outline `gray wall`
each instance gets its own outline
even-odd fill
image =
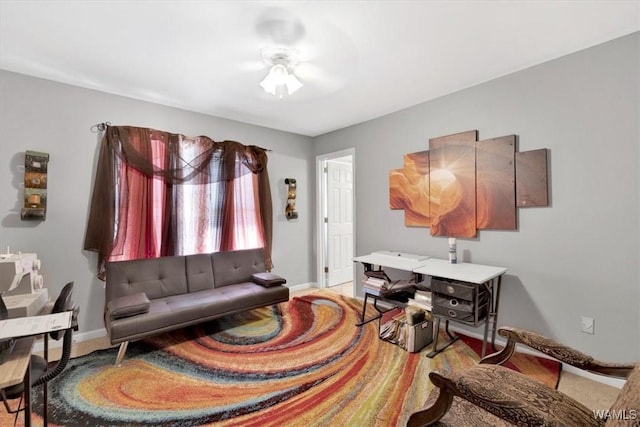
[[[389,210],[388,170],[403,167],[403,154],[427,149],[429,138],[475,129],[483,139],[512,134],[519,135],[519,151],[549,148],[551,207],[519,209],[518,231],[479,231],[477,239],[458,239],[458,250],[467,262],[509,267],[503,282],[499,324],[531,328],[606,360],[627,361],[640,359],[639,278],[640,195],[639,182],[639,35],[632,35],[531,68],[371,121],[315,138],[315,156],[351,147],[356,149],[356,254],[361,255],[384,248],[447,258],[446,238],[431,237],[426,228],[408,228],[403,225],[403,212]],[[595,335],[580,333],[580,315],[595,318]],[[370,99],[361,99],[362,103],[377,102],[373,87]]]
[[[50,295],[55,298],[66,281],[75,280],[74,300],[81,307],[80,332],[101,330],[104,299],[103,283],[95,278],[96,254],[82,250],[99,140],[99,136],[89,130],[92,125],[106,121],[116,125],[134,125],[190,135],[206,135],[216,140],[231,139],[273,150],[269,155],[269,168],[274,208],[274,243],[273,248],[274,272],[287,278],[289,285],[293,286],[313,281],[315,277],[315,262],[309,250],[313,227],[312,194],[313,184],[308,173],[313,167],[311,138],[157,105],[8,72],[0,71],[0,247],[3,254],[9,245],[12,252],[36,252],[42,261],[42,273]],[[47,220],[43,222],[21,221],[18,214],[22,205],[24,153],[27,149],[50,153]],[[288,222],[285,217],[286,193],[284,180],[287,176],[297,178],[298,186],[297,208],[300,214],[298,220]]]
[[[76,282],[75,300],[81,307],[81,332],[102,329],[103,284],[95,278],[96,255],[82,250],[99,137],[88,129],[99,122],[145,126],[190,135],[207,135],[218,140],[231,139],[272,149],[269,166],[274,203],[274,271],[288,278],[290,286],[315,281],[314,184],[315,156],[353,147],[356,151],[356,253],[363,254],[384,248],[446,257],[447,239],[431,237],[427,229],[404,227],[402,212],[388,209],[388,170],[401,167],[403,154],[426,149],[429,138],[477,128],[481,139],[517,133],[520,151],[541,148],[550,149],[551,207],[519,210],[519,231],[480,231],[477,239],[458,240],[459,252],[466,261],[509,267],[503,286],[499,323],[536,329],[606,360],[636,360],[640,358],[639,242],[640,238],[639,61],[639,35],[635,34],[389,115],[314,139],[10,73],[0,70],[0,249],[11,245],[12,251],[37,252],[42,260],[45,282],[54,296],[68,279]],[[50,152],[49,207],[46,222],[19,221],[23,176],[20,167],[26,149]],[[297,178],[299,219],[288,223],[282,213],[286,202],[285,177]],[[580,315],[596,318],[595,335],[580,334]],[[372,87],[371,98],[361,102],[379,102]]]

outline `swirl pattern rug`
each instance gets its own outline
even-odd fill
[[[323,291],[293,298],[287,303],[226,317],[206,324],[131,343],[122,367],[113,366],[118,349],[102,350],[71,360],[63,373],[49,384],[49,426],[193,426],[198,425],[243,426],[388,426],[405,425],[410,414],[422,406],[432,388],[427,374],[433,367],[446,371],[461,364],[477,363],[478,357],[466,344],[459,342],[434,359],[425,358],[424,353],[411,353],[379,339],[377,321],[357,328],[362,302]],[[34,425],[42,424],[42,386],[34,389]],[[9,418],[1,414],[0,425]],[[453,351],[455,347],[463,347],[463,352]],[[451,364],[448,354],[455,355]]]

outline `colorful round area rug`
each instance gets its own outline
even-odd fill
[[[433,359],[425,357],[431,346],[418,353],[408,353],[400,347],[379,339],[378,321],[358,327],[363,302],[324,291],[319,291],[305,296],[292,298],[289,302],[225,317],[212,322],[162,335],[130,344],[122,367],[114,366],[118,348],[98,351],[72,360],[62,374],[49,383],[49,426],[182,426],[211,425],[219,426],[363,426],[404,426],[409,416],[422,407],[433,387],[427,375],[433,369],[445,372],[475,364],[480,359],[470,346],[461,340]],[[42,425],[42,387],[36,387],[33,395],[34,425]],[[13,425],[13,419],[2,410],[0,425]],[[550,376],[557,382],[557,373],[545,372]],[[370,306],[368,315],[376,314]]]
[[[164,426],[220,425],[252,426],[321,426],[338,425],[361,426],[384,426],[401,425],[411,412],[420,407],[428,393],[428,360],[423,356],[408,353],[396,346],[378,339],[377,321],[356,328],[361,302],[325,292],[293,298],[287,303],[230,316],[199,326],[161,335],[144,341],[131,343],[122,366],[114,366],[117,349],[103,350],[72,360],[62,374],[49,384],[49,424],[65,426],[137,426],[141,425]],[[41,386],[34,390],[34,412],[41,415]]]

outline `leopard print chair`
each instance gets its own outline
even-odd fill
[[[536,333],[504,326],[498,333],[507,339],[507,344],[502,350],[482,359],[479,365],[446,376],[433,371],[428,375],[436,387],[421,411],[411,414],[407,426],[489,426],[493,427],[519,425],[524,427],[535,426],[564,426],[587,427],[591,426],[640,427],[640,364],[613,364],[601,362],[589,356]],[[523,344],[562,362],[593,373],[625,378],[626,382],[613,406],[601,416],[596,416],[593,411],[566,395],[513,370],[501,366],[514,352],[517,343]]]

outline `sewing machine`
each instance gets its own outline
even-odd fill
[[[34,253],[16,254],[11,254],[0,254],[0,292],[8,311],[8,317],[10,318],[30,316],[38,314],[48,301],[48,293],[46,288],[43,288],[43,277],[38,272],[41,266],[41,262]]]
[[[35,254],[0,254],[0,319],[31,316],[39,313],[48,301],[48,294],[47,289],[43,287],[43,278],[38,272],[42,264]],[[16,341],[11,338],[0,340],[0,364],[4,363],[13,349]]]

